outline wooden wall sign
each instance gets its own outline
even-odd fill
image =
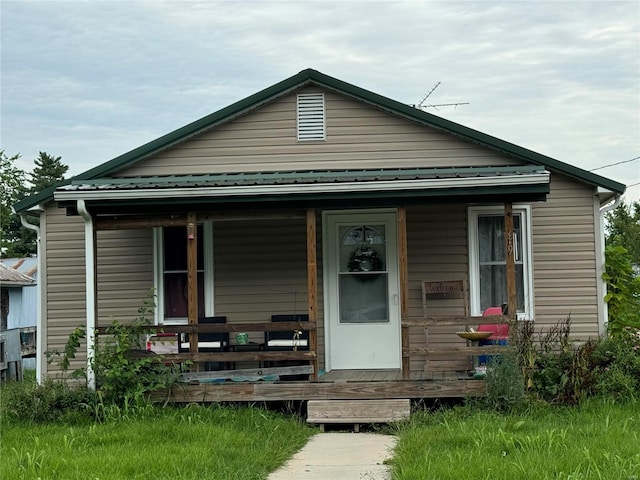
[[[460,298],[464,298],[465,287],[464,286],[464,281],[459,280],[457,281],[424,282],[423,283],[423,292],[426,299],[437,299]]]

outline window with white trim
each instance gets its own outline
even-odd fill
[[[302,141],[325,140],[325,113],[324,94],[318,93],[316,94],[299,94],[297,97],[297,135],[298,141]]]
[[[500,307],[508,302],[506,286],[506,264],[504,234],[504,207],[469,207],[469,238],[470,298],[472,315],[480,315],[489,307]],[[526,206],[513,208],[513,220],[514,226],[513,239],[516,276],[517,314],[518,319],[533,319],[533,303],[531,256],[531,229],[530,208]]]
[[[188,319],[187,260],[187,227],[162,227],[154,229],[154,256],[155,260],[154,287],[157,294],[156,303],[156,323],[186,323]],[[199,316],[213,316],[213,242],[211,221],[198,225],[197,233],[198,311]]]

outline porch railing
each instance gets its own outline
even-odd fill
[[[164,353],[158,355],[163,361],[180,362],[190,361],[196,364],[204,362],[218,362],[229,363],[253,361],[258,362],[270,362],[294,360],[307,361],[313,366],[312,378],[317,379],[317,337],[316,322],[307,321],[301,322],[291,321],[293,322],[267,322],[208,324],[168,325],[155,325],[135,326],[136,330],[151,335],[174,333],[178,335],[187,334],[194,336],[198,334],[215,333],[244,333],[257,332],[290,331],[293,337],[295,331],[309,331],[308,350],[274,351],[267,350],[251,351],[235,351],[201,352],[197,351],[197,340],[190,343],[190,352]],[[96,329],[96,336],[107,335],[111,332],[109,327],[101,326]]]
[[[465,357],[470,360],[469,367],[473,365],[473,357],[498,354],[506,352],[504,345],[480,345],[476,342],[465,341],[465,345],[451,346],[430,346],[430,327],[452,327],[452,336],[458,331],[468,331],[471,327],[476,328],[482,324],[509,324],[510,318],[505,315],[491,315],[485,316],[434,317],[414,317],[402,323],[403,338],[407,338],[407,342],[403,349],[403,357],[407,359],[414,357],[425,357],[425,372],[432,373],[436,371],[446,371],[447,367],[439,369],[432,365],[432,357],[451,356],[461,359]],[[410,345],[408,341],[409,337],[409,330],[413,327],[424,328],[424,342],[423,346]]]

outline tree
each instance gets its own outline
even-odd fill
[[[607,294],[604,300],[608,302],[609,317],[609,330],[611,334],[615,335],[621,332],[624,327],[640,328],[640,268],[640,202],[633,202],[627,206],[624,202],[606,215],[607,224],[606,247],[606,271],[603,277],[607,283]]]
[[[32,229],[28,229],[23,226],[18,215],[11,214],[11,205],[29,195],[35,194],[65,179],[65,175],[69,167],[61,162],[61,157],[55,157],[43,152],[39,152],[39,156],[34,161],[35,166],[32,171],[27,174],[16,167],[11,168],[11,163],[18,159],[19,154],[7,159],[2,151],[3,166],[2,191],[3,206],[2,217],[2,252],[4,257],[21,257],[37,254],[36,234]],[[14,180],[6,187],[14,192],[10,198],[5,193],[5,176]],[[33,224],[39,224],[39,218],[35,217],[28,220]],[[30,177],[29,186],[24,185],[26,176]],[[7,198],[7,207],[5,212],[4,206],[5,200]]]
[[[11,228],[12,222],[12,205],[24,196],[25,192],[25,172],[15,165],[20,156],[19,154],[10,157],[5,154],[4,150],[0,150],[0,252],[3,256],[9,252],[11,244],[17,240],[17,232]]]
[[[35,166],[32,172],[29,174],[31,178],[31,184],[30,193],[35,194],[65,179],[65,175],[68,171],[69,167],[61,162],[61,157],[54,157],[46,153],[41,151],[38,157],[34,160]]]
[[[640,202],[633,202],[629,204],[622,202],[616,209],[606,214],[607,226],[606,246],[619,246],[626,249],[633,265],[640,268]]]
[[[608,245],[606,249],[606,270],[603,277],[607,284],[607,294],[604,299],[608,303],[609,319],[609,334],[616,335],[621,333],[625,327],[630,327],[640,329],[640,277],[635,273],[631,263],[630,255],[624,247],[616,245]]]

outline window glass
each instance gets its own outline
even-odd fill
[[[385,225],[359,225],[357,226],[339,226],[340,243],[339,248],[340,265],[339,276],[340,323],[380,323],[389,321],[386,252]]]
[[[506,269],[504,231],[504,216],[495,214],[478,214],[477,219],[477,237],[479,286],[480,312],[490,307],[498,307],[508,303],[506,283]],[[514,213],[514,240],[517,300],[517,310],[521,313],[525,311],[525,267],[523,259],[522,213]]]

